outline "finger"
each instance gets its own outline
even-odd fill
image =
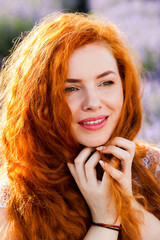
[[[110,176],[115,179],[115,180],[121,184],[123,183],[124,174],[120,171],[116,169],[109,164],[105,162],[105,164],[104,162],[102,166],[105,172],[106,170]]]
[[[79,155],[75,158],[74,162],[76,174],[79,180],[79,182],[83,183],[84,185],[87,181],[87,179],[85,171],[85,164],[86,162],[93,150],[93,148],[87,148],[89,147],[85,148],[78,154]]]
[[[127,178],[122,172],[114,168],[109,164],[108,164],[106,168],[106,170],[110,175],[111,177],[115,179],[126,192],[127,193],[130,195],[134,194],[132,192],[132,185],[131,178]]]
[[[72,163],[67,163],[67,165],[72,175],[76,182],[77,182],[78,178],[77,180],[77,176],[74,164]]]
[[[104,169],[104,173],[102,178],[102,181],[101,181],[101,187],[106,190],[107,185],[108,186],[109,181],[108,181],[108,176],[107,173],[104,168],[103,168]],[[103,166],[102,166],[103,167]]]
[[[130,168],[131,170],[131,164],[132,162],[130,153],[125,150],[122,149],[118,147],[109,145],[103,152],[108,154],[112,154],[115,157],[121,160],[122,170],[125,173],[127,173]]]
[[[130,177],[129,179],[127,178],[126,177],[122,172],[116,169],[109,164],[108,163],[104,163],[103,165],[104,171],[108,172],[109,175],[118,182],[121,186],[128,194],[132,195],[132,185]]]
[[[91,186],[93,186],[97,184],[98,182],[96,169],[96,165],[98,164],[100,157],[100,156],[99,152],[96,151],[90,158],[86,163],[85,166],[85,170],[88,184],[89,182]]]
[[[114,137],[116,138],[113,138],[108,142],[106,146],[100,146],[96,148],[99,152],[100,151],[104,152],[108,145],[114,145],[127,151],[133,155],[134,157],[135,149],[135,143],[132,141],[128,140],[124,138],[118,137]]]
[[[132,158],[134,156],[135,150],[135,144],[134,142],[124,138],[120,137],[115,137],[111,139],[108,143],[108,145],[114,145],[127,151],[131,154]]]
[[[131,171],[131,167],[133,159],[135,152],[135,143],[126,139],[120,137],[116,137],[112,139],[107,143],[110,145],[98,147],[98,151],[99,150],[104,153],[112,153],[113,155],[121,160],[122,167],[122,171],[126,174],[130,175]],[[116,149],[111,152],[111,147],[108,146],[113,146],[117,147],[117,152]],[[110,152],[109,150],[110,148]]]

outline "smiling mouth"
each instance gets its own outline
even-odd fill
[[[105,118],[94,121],[90,121],[84,122],[79,123],[79,124],[86,125],[93,125],[98,124],[103,122],[107,117],[105,117]]]
[[[103,128],[103,127],[106,123],[108,119],[109,116],[105,116],[105,118],[103,115],[103,118],[99,118],[99,120],[96,116],[96,118],[91,118],[84,120],[80,122],[79,123],[80,126],[88,130],[97,130]]]

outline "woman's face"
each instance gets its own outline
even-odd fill
[[[95,147],[106,143],[109,139],[115,129],[120,118],[123,102],[123,91],[122,84],[117,65],[115,58],[105,44],[100,42],[94,42],[78,48],[71,54],[69,61],[69,70],[67,79],[64,85],[65,93],[67,102],[72,114],[72,123],[71,130],[77,142],[85,146]]]

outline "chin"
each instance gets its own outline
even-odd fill
[[[96,147],[101,146],[105,144],[107,144],[105,143],[109,140],[108,139],[102,140],[103,139],[100,140],[88,141],[81,143],[83,145],[87,147]]]

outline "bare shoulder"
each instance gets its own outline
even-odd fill
[[[7,218],[7,209],[5,208],[0,208],[0,237],[1,235],[2,239],[9,240],[9,239],[5,237],[5,235],[7,228],[8,223]]]
[[[8,237],[5,237],[6,232],[8,227],[7,214],[7,210],[8,202],[10,194],[8,182],[4,179],[2,180],[4,181],[0,181],[0,234],[1,238],[0,239],[9,240]]]
[[[5,208],[0,208],[0,226],[5,225],[3,224],[7,224],[7,209]]]

